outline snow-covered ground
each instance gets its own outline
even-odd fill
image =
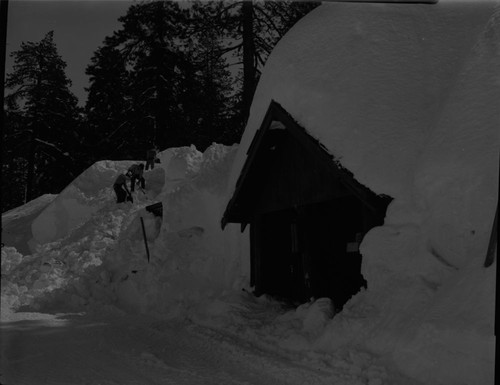
[[[376,193],[392,197],[383,225],[368,232],[359,247],[363,256],[362,272],[369,289],[354,297],[340,314],[336,315],[314,343],[315,348],[333,351],[344,346],[360,345],[373,352],[391,357],[402,371],[426,383],[451,384],[492,384],[494,363],[495,265],[487,269],[483,267],[498,200],[500,129],[500,81],[500,1],[441,0],[436,4],[381,4],[357,2],[326,2],[298,22],[280,41],[270,56],[260,79],[229,183],[230,189],[235,190],[254,139],[263,122],[271,102],[277,102],[344,167],[353,173],[356,180]]]
[[[117,173],[123,171],[131,162],[101,162],[85,172],[57,197],[44,197],[4,214],[5,223],[16,218],[16,228],[31,229],[34,236],[51,234],[50,242],[29,242],[37,248],[33,254],[21,254],[16,249],[26,247],[26,238],[12,238],[2,250],[2,301],[1,324],[2,383],[9,384],[280,384],[418,384],[398,373],[389,361],[360,349],[344,349],[332,354],[313,349],[311,343],[332,318],[331,302],[325,299],[292,310],[266,297],[257,298],[245,291],[248,281],[231,272],[232,262],[223,263],[213,251],[223,239],[217,216],[209,223],[205,212],[221,199],[230,161],[237,148],[214,145],[202,155],[193,148],[172,149],[162,153],[161,168],[145,172],[148,196],[135,192],[135,203],[116,204],[113,192],[109,187]],[[143,208],[159,199],[165,204],[163,224]],[[152,261],[147,262],[138,216],[144,217]],[[46,208],[33,220],[33,207]],[[227,242],[227,251],[238,247]],[[213,270],[222,269],[222,275]]]
[[[221,194],[228,175],[228,168],[237,148],[215,145],[202,154],[191,148],[170,149],[162,153],[162,167],[145,173],[149,196],[135,192],[135,203],[116,204],[113,192],[103,183],[87,193],[88,216],[77,210],[74,215],[82,220],[63,237],[38,246],[33,254],[24,255],[17,252],[25,238],[2,247],[2,302],[1,323],[2,383],[9,384],[211,384],[422,384],[418,380],[404,375],[388,357],[370,352],[360,343],[336,347],[338,328],[359,329],[366,317],[354,301],[341,313],[334,317],[330,300],[322,299],[291,309],[265,296],[257,298],[249,294],[247,261],[224,261],[227,252],[244,255],[248,245],[244,236],[237,242],[234,238],[239,229],[227,240],[220,229],[217,215],[210,224],[205,211],[223,200]],[[39,198],[39,207],[46,206],[36,219],[54,227],[50,233],[59,234],[58,225],[67,226],[68,220],[51,214],[53,205],[68,207],[66,215],[72,216],[71,204],[62,202],[69,195],[63,192],[59,196]],[[5,218],[17,218],[16,226],[37,229],[30,207],[38,206],[37,201],[8,212]],[[159,200],[164,203],[164,220],[160,222],[143,207]],[[138,219],[139,215],[145,219],[151,258],[148,264]],[[87,180],[100,180],[102,168],[94,166],[81,175]],[[107,162],[107,169],[115,168],[113,176],[127,167],[129,162]],[[74,200],[76,186],[81,182],[78,178],[68,189]],[[358,294],[358,302],[362,302],[367,293]],[[162,184],[159,176],[169,175]]]
[[[23,384],[121,384],[235,384],[276,385],[331,384],[347,385],[378,384],[398,384],[419,385],[416,381],[397,374],[381,358],[362,351],[342,351],[335,355],[291,351],[275,346],[262,330],[264,322],[271,321],[277,314],[268,303],[260,304],[249,298],[244,316],[240,307],[239,312],[244,321],[240,326],[242,333],[232,330],[201,326],[186,319],[168,320],[147,316],[122,314],[117,311],[107,314],[72,314],[46,315],[39,313],[17,313],[15,317],[3,319],[0,328],[2,363],[1,383],[6,385]]]

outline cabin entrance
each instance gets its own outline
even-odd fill
[[[366,187],[357,182],[352,173],[345,169],[317,140],[313,138],[288,115],[279,104],[272,102],[268,111],[247,152],[247,158],[237,183],[235,192],[228,205],[221,222],[223,227],[228,223],[240,223],[243,229],[250,224],[251,262],[251,284],[255,289],[255,295],[267,294],[294,303],[306,302],[313,298],[330,297],[337,308],[341,308],[350,297],[367,284],[361,274],[361,256],[359,252],[359,245],[363,237],[372,227],[382,224],[390,197],[379,197]]]
[[[263,215],[259,225],[254,227],[258,229],[260,240],[258,250],[256,250],[256,261],[259,267],[255,270],[256,280],[259,284],[259,291],[284,299],[301,300],[307,295],[307,283],[304,278],[306,271],[301,256],[299,245],[298,217],[295,210],[290,209],[267,213]]]
[[[361,256],[358,248],[366,227],[368,213],[354,195],[318,203],[263,214],[256,222],[251,224],[251,243],[254,244],[252,256],[252,273],[257,294],[265,293],[293,303],[302,303],[314,298],[328,297],[332,299],[336,307],[341,308],[346,301],[362,287],[367,285],[361,274]]]

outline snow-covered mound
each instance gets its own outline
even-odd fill
[[[112,204],[114,197],[113,184],[118,174],[126,172],[129,166],[139,162],[133,161],[99,161],[90,167],[80,175],[58,195],[56,199],[33,221],[32,226],[33,238],[30,243],[30,247],[33,252],[37,245],[42,245],[65,237],[74,229],[91,218],[94,213],[106,206]],[[145,179],[149,180],[148,190],[152,196],[160,192],[164,182],[164,175],[157,169],[145,173]],[[161,185],[157,186],[159,181]]]
[[[495,266],[486,270],[483,266],[498,198],[498,150],[500,146],[500,81],[500,1],[480,1],[441,0],[435,5],[411,4],[325,3],[306,16],[282,39],[270,55],[256,91],[249,120],[236,158],[229,185],[233,192],[244,165],[248,150],[272,100],[277,102],[363,184],[376,193],[394,197],[388,209],[384,226],[372,229],[360,244],[363,257],[362,272],[368,283],[368,289],[354,297],[332,321],[315,344],[319,348],[329,352],[348,345],[360,345],[371,351],[389,355],[405,372],[430,384],[485,384],[493,382],[494,354],[494,310]]]
[[[247,265],[248,252],[241,246],[243,262],[230,256],[238,255],[240,247],[237,228],[222,233],[220,226],[220,218],[226,190],[226,184],[236,147],[213,145],[202,154],[194,146],[169,149],[159,154],[161,162],[152,170],[145,172],[146,194],[136,191],[134,203],[116,204],[112,184],[119,172],[123,172],[132,162],[99,161],[81,175],[47,206],[35,219],[27,216],[24,226],[29,229],[31,220],[36,249],[32,255],[24,255],[12,247],[2,247],[2,300],[15,308],[30,306],[40,309],[64,307],[76,308],[89,305],[116,305],[134,312],[153,312],[176,315],[201,298],[213,296],[231,287],[247,272],[241,267]],[[147,206],[158,202],[163,204],[163,216],[159,217],[146,210]],[[148,243],[147,252],[144,238],[144,232]],[[23,213],[30,207],[24,205]]]
[[[31,227],[29,224],[58,196],[53,194],[45,194],[33,200],[22,206],[13,209],[2,214],[2,233],[1,238],[4,245],[16,248],[20,252],[26,255],[31,253],[28,244],[32,237]]]
[[[173,149],[170,157],[161,158],[165,166],[166,186],[160,196],[163,207],[163,220],[149,218],[157,223],[150,241],[151,263],[146,262],[140,222],[136,219],[128,228],[119,242],[119,249],[115,255],[117,265],[109,269],[119,271],[118,264],[123,262],[121,255],[135,255],[133,270],[137,270],[137,274],[129,275],[130,265],[123,272],[130,277],[118,287],[116,292],[120,301],[130,309],[145,312],[157,312],[171,316],[178,315],[191,306],[209,298],[215,298],[225,290],[231,289],[237,283],[244,285],[248,277],[248,271],[243,270],[247,265],[248,252],[244,240],[237,236],[239,230],[235,227],[224,233],[220,227],[220,220],[224,205],[227,179],[236,148],[219,145],[213,145],[202,154],[193,147]]]

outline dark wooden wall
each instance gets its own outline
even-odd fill
[[[253,170],[246,182],[252,187],[245,189],[242,196],[251,210],[251,226],[252,284],[257,288],[257,294],[265,293],[299,302],[307,301],[312,297],[330,297],[339,308],[366,283],[360,272],[361,266],[361,256],[359,252],[348,252],[348,244],[357,242],[370,228],[383,222],[386,203],[381,201],[381,207],[374,211],[372,207],[367,207],[364,200],[347,187],[331,161],[326,160],[320,149],[302,142],[285,130],[281,130],[267,140],[262,141],[259,156],[255,161]]]
[[[276,103],[272,103],[261,127],[257,132],[248,151],[248,157],[236,186],[236,190],[221,221],[222,226],[230,222],[250,225],[251,251],[251,282],[257,295],[266,293],[297,304],[307,301],[312,297],[331,297],[338,310],[366,283],[360,272],[361,256],[356,247],[352,248],[371,227],[382,224],[389,199],[378,197],[368,189],[357,182],[349,171],[337,165],[333,157]]]

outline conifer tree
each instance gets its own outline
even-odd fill
[[[226,54],[232,54],[237,61],[232,64],[241,66],[241,71],[237,77],[238,87],[237,102],[235,106],[238,118],[233,125],[241,131],[248,118],[250,107],[260,74],[268,56],[281,37],[301,18],[320,4],[320,2],[310,1],[296,1],[288,0],[276,1],[254,0],[244,0],[238,1],[230,0],[223,2],[219,2],[218,6],[205,8],[205,25],[215,22],[219,24],[219,28],[225,37],[226,44],[221,53]]]
[[[85,131],[86,142],[91,144],[86,148],[93,161],[104,159],[127,159],[122,152],[127,151],[129,137],[133,135],[132,116],[132,107],[131,98],[128,92],[129,73],[126,69],[126,63],[119,50],[114,47],[106,45],[97,50],[92,59],[92,64],[87,67],[86,73],[89,77],[91,85],[87,90],[88,96],[85,108],[86,121],[85,126]]]
[[[120,148],[120,157],[127,159],[143,156],[148,147],[155,144],[162,148],[184,144],[180,140],[182,128],[182,106],[178,101],[182,88],[181,81],[185,76],[183,72],[185,58],[183,53],[184,29],[187,11],[180,8],[178,2],[164,1],[134,4],[128,9],[127,14],[119,19],[123,26],[111,36],[105,39],[104,45],[95,55],[86,72],[91,75],[89,91],[89,100],[86,107],[91,124],[97,125],[99,121],[110,126],[100,129],[101,135],[114,134],[108,139]],[[110,105],[98,110],[96,104],[102,101]],[[107,76],[110,71],[115,74]],[[104,123],[104,118],[109,120]]]
[[[243,48],[243,73],[242,106],[242,116],[245,122],[248,117],[250,107],[254,92],[263,67],[272,50],[277,43],[296,22],[320,4],[320,2],[308,1],[253,1],[243,2],[241,16]],[[252,43],[244,41],[253,39]],[[245,54],[245,50],[250,51]]]
[[[196,123],[193,127],[195,131],[194,136],[199,148],[204,149],[213,142],[231,144],[238,141],[239,137],[234,135],[231,124],[234,119],[234,92],[231,75],[227,58],[223,55],[224,51],[223,35],[220,23],[206,17],[208,8],[213,11],[220,7],[221,2],[193,2],[191,10],[191,19],[190,26],[187,32],[190,38],[189,52],[191,56],[190,62],[194,64],[196,81],[189,87],[195,114]]]
[[[43,193],[57,193],[72,179],[79,170],[79,166],[75,152],[77,148],[77,130],[79,125],[80,113],[77,103],[77,99],[70,90],[71,82],[66,76],[65,71],[66,64],[59,55],[51,31],[39,42],[22,42],[20,50],[13,52],[14,64],[12,72],[7,75],[5,86],[12,91],[6,97],[7,114],[11,117],[7,122],[10,126],[6,130],[4,137],[6,152],[4,169],[19,174],[19,167],[25,176],[25,186],[24,202],[28,201]]]
[[[108,143],[108,154],[101,156],[128,159],[138,159],[153,142],[161,148],[194,144],[202,150],[213,141],[228,144],[238,142],[245,123],[261,69],[268,55],[280,37],[302,16],[317,5],[317,3],[275,2],[272,6],[263,1],[191,1],[188,5],[170,1],[155,1],[134,4],[120,20],[122,28],[105,40],[104,46],[97,51],[86,72],[91,76],[87,109],[90,131],[97,136],[94,143]],[[230,72],[231,65],[243,71],[234,78],[235,71]]]

